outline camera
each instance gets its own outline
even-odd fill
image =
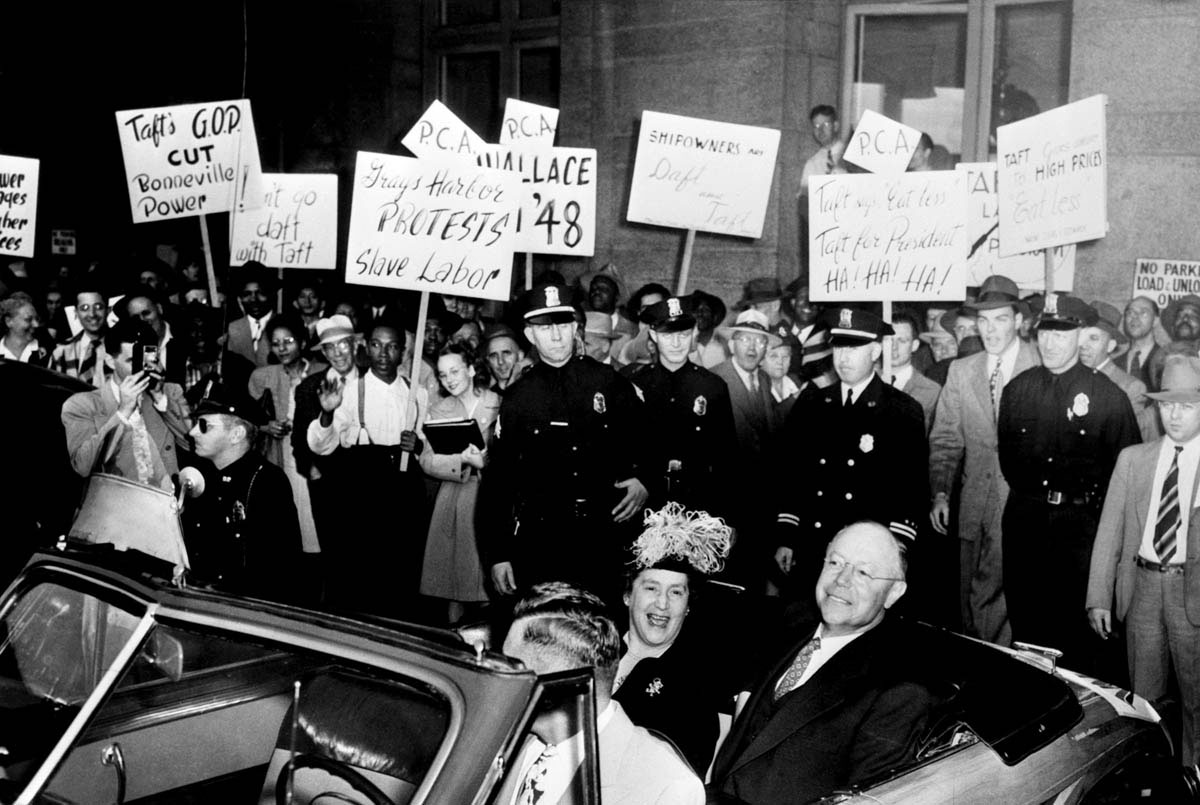
[[[159,380],[161,368],[158,364],[159,358],[159,347],[155,345],[141,345],[135,347],[133,355],[133,372],[135,373],[147,370],[150,375],[150,388],[154,388]]]

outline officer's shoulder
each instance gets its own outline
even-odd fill
[[[883,394],[889,406],[907,416],[916,418],[924,424],[924,415],[922,407],[912,396],[885,383],[882,388]]]

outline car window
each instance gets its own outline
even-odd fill
[[[320,801],[405,804],[409,802],[429,771],[450,727],[451,705],[441,693],[418,680],[389,675],[342,660],[252,640],[241,635],[203,631],[185,626],[161,625],[144,642],[139,655],[52,778],[45,793],[53,802],[224,803],[273,803],[290,788],[294,803],[307,803],[319,794],[331,794]]]
[[[41,583],[20,592],[9,602],[0,621],[0,742],[4,782],[0,789],[0,800],[11,801],[14,790],[32,777],[126,646],[134,639],[141,614],[78,590],[51,583]]]

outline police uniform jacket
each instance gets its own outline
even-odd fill
[[[203,469],[206,485],[204,494],[188,503],[184,511],[186,542],[195,578],[228,592],[278,600],[288,600],[287,587],[293,583],[292,573],[301,545],[297,513],[289,483],[282,469],[269,463],[253,450],[221,470],[207,463]]]
[[[726,516],[728,489],[727,479],[736,459],[737,439],[727,383],[709,371],[689,361],[674,372],[657,363],[638,372],[632,379],[643,395],[647,431],[647,477],[651,508],[658,508],[666,501],[677,501],[689,508],[703,510],[718,516]]]
[[[923,409],[912,397],[886,384],[876,374],[849,408],[842,406],[845,393],[841,383],[825,388],[807,387],[792,410],[781,434],[776,477],[779,483],[778,544],[797,551],[796,562],[815,569],[828,541],[845,525],[868,518],[886,525],[896,520],[917,523],[928,506],[928,450]]]
[[[999,459],[1002,472],[1014,495],[1044,499],[1053,498],[1052,503],[1086,503],[1099,509],[1118,455],[1123,448],[1140,442],[1139,428],[1126,394],[1102,373],[1078,363],[1057,376],[1042,366],[1031,368],[1014,377],[1005,387],[1001,399],[998,426]]]
[[[512,561],[550,551],[565,552],[567,543],[530,545],[524,538],[540,524],[570,525],[585,522],[606,527],[612,521],[611,510],[626,493],[613,484],[637,476],[645,486],[644,412],[633,385],[610,367],[587,357],[575,356],[560,368],[538,362],[504,393],[487,471],[480,490],[482,513],[479,524],[485,542],[481,546],[486,564]]]

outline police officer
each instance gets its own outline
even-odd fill
[[[634,374],[633,381],[643,394],[647,427],[648,478],[653,509],[658,509],[667,501],[679,502],[689,509],[706,511],[733,523],[730,508],[728,481],[737,447],[730,396],[725,381],[689,360],[697,334],[692,297],[670,297],[655,304],[642,313],[650,326],[650,339],[657,345],[657,361]]]
[[[1049,646],[1064,651],[1064,664],[1087,673],[1104,670],[1100,640],[1089,630],[1084,608],[1091,549],[1111,472],[1122,448],[1140,441],[1138,426],[1127,396],[1107,376],[1084,365],[1078,360],[1080,328],[1095,325],[1098,317],[1094,309],[1072,295],[1051,293],[1033,303],[1034,321],[1042,364],[1018,374],[1003,388],[998,419],[998,445],[1001,470],[1011,488],[1002,519],[1004,585],[1014,640]]]
[[[194,411],[195,423],[190,432],[199,457],[207,460],[201,468],[205,478],[205,491],[184,510],[185,537],[194,579],[225,591],[275,600],[303,600],[303,591],[289,589],[301,547],[297,514],[289,482],[280,468],[265,461],[252,447],[258,427],[266,422],[259,405],[229,392],[224,386],[216,385]]]
[[[826,388],[806,387],[790,413],[779,438],[776,477],[779,483],[775,562],[788,579],[790,596],[802,601],[810,598],[828,541],[844,526],[860,520],[873,520],[890,525],[893,531],[913,539],[917,522],[928,502],[928,452],[923,411],[914,399],[882,381],[875,371],[875,362],[881,357],[883,336],[892,334],[892,327],[870,312],[845,308],[828,310],[821,321],[828,328],[834,366],[839,382]]]
[[[496,589],[504,595],[548,579],[568,581],[584,585],[612,603],[619,601],[626,550],[640,525],[647,496],[643,412],[633,385],[608,366],[574,352],[575,309],[567,286],[550,282],[536,287],[526,299],[525,335],[541,358],[506,391],[497,423],[487,475],[481,487],[480,546]]]

